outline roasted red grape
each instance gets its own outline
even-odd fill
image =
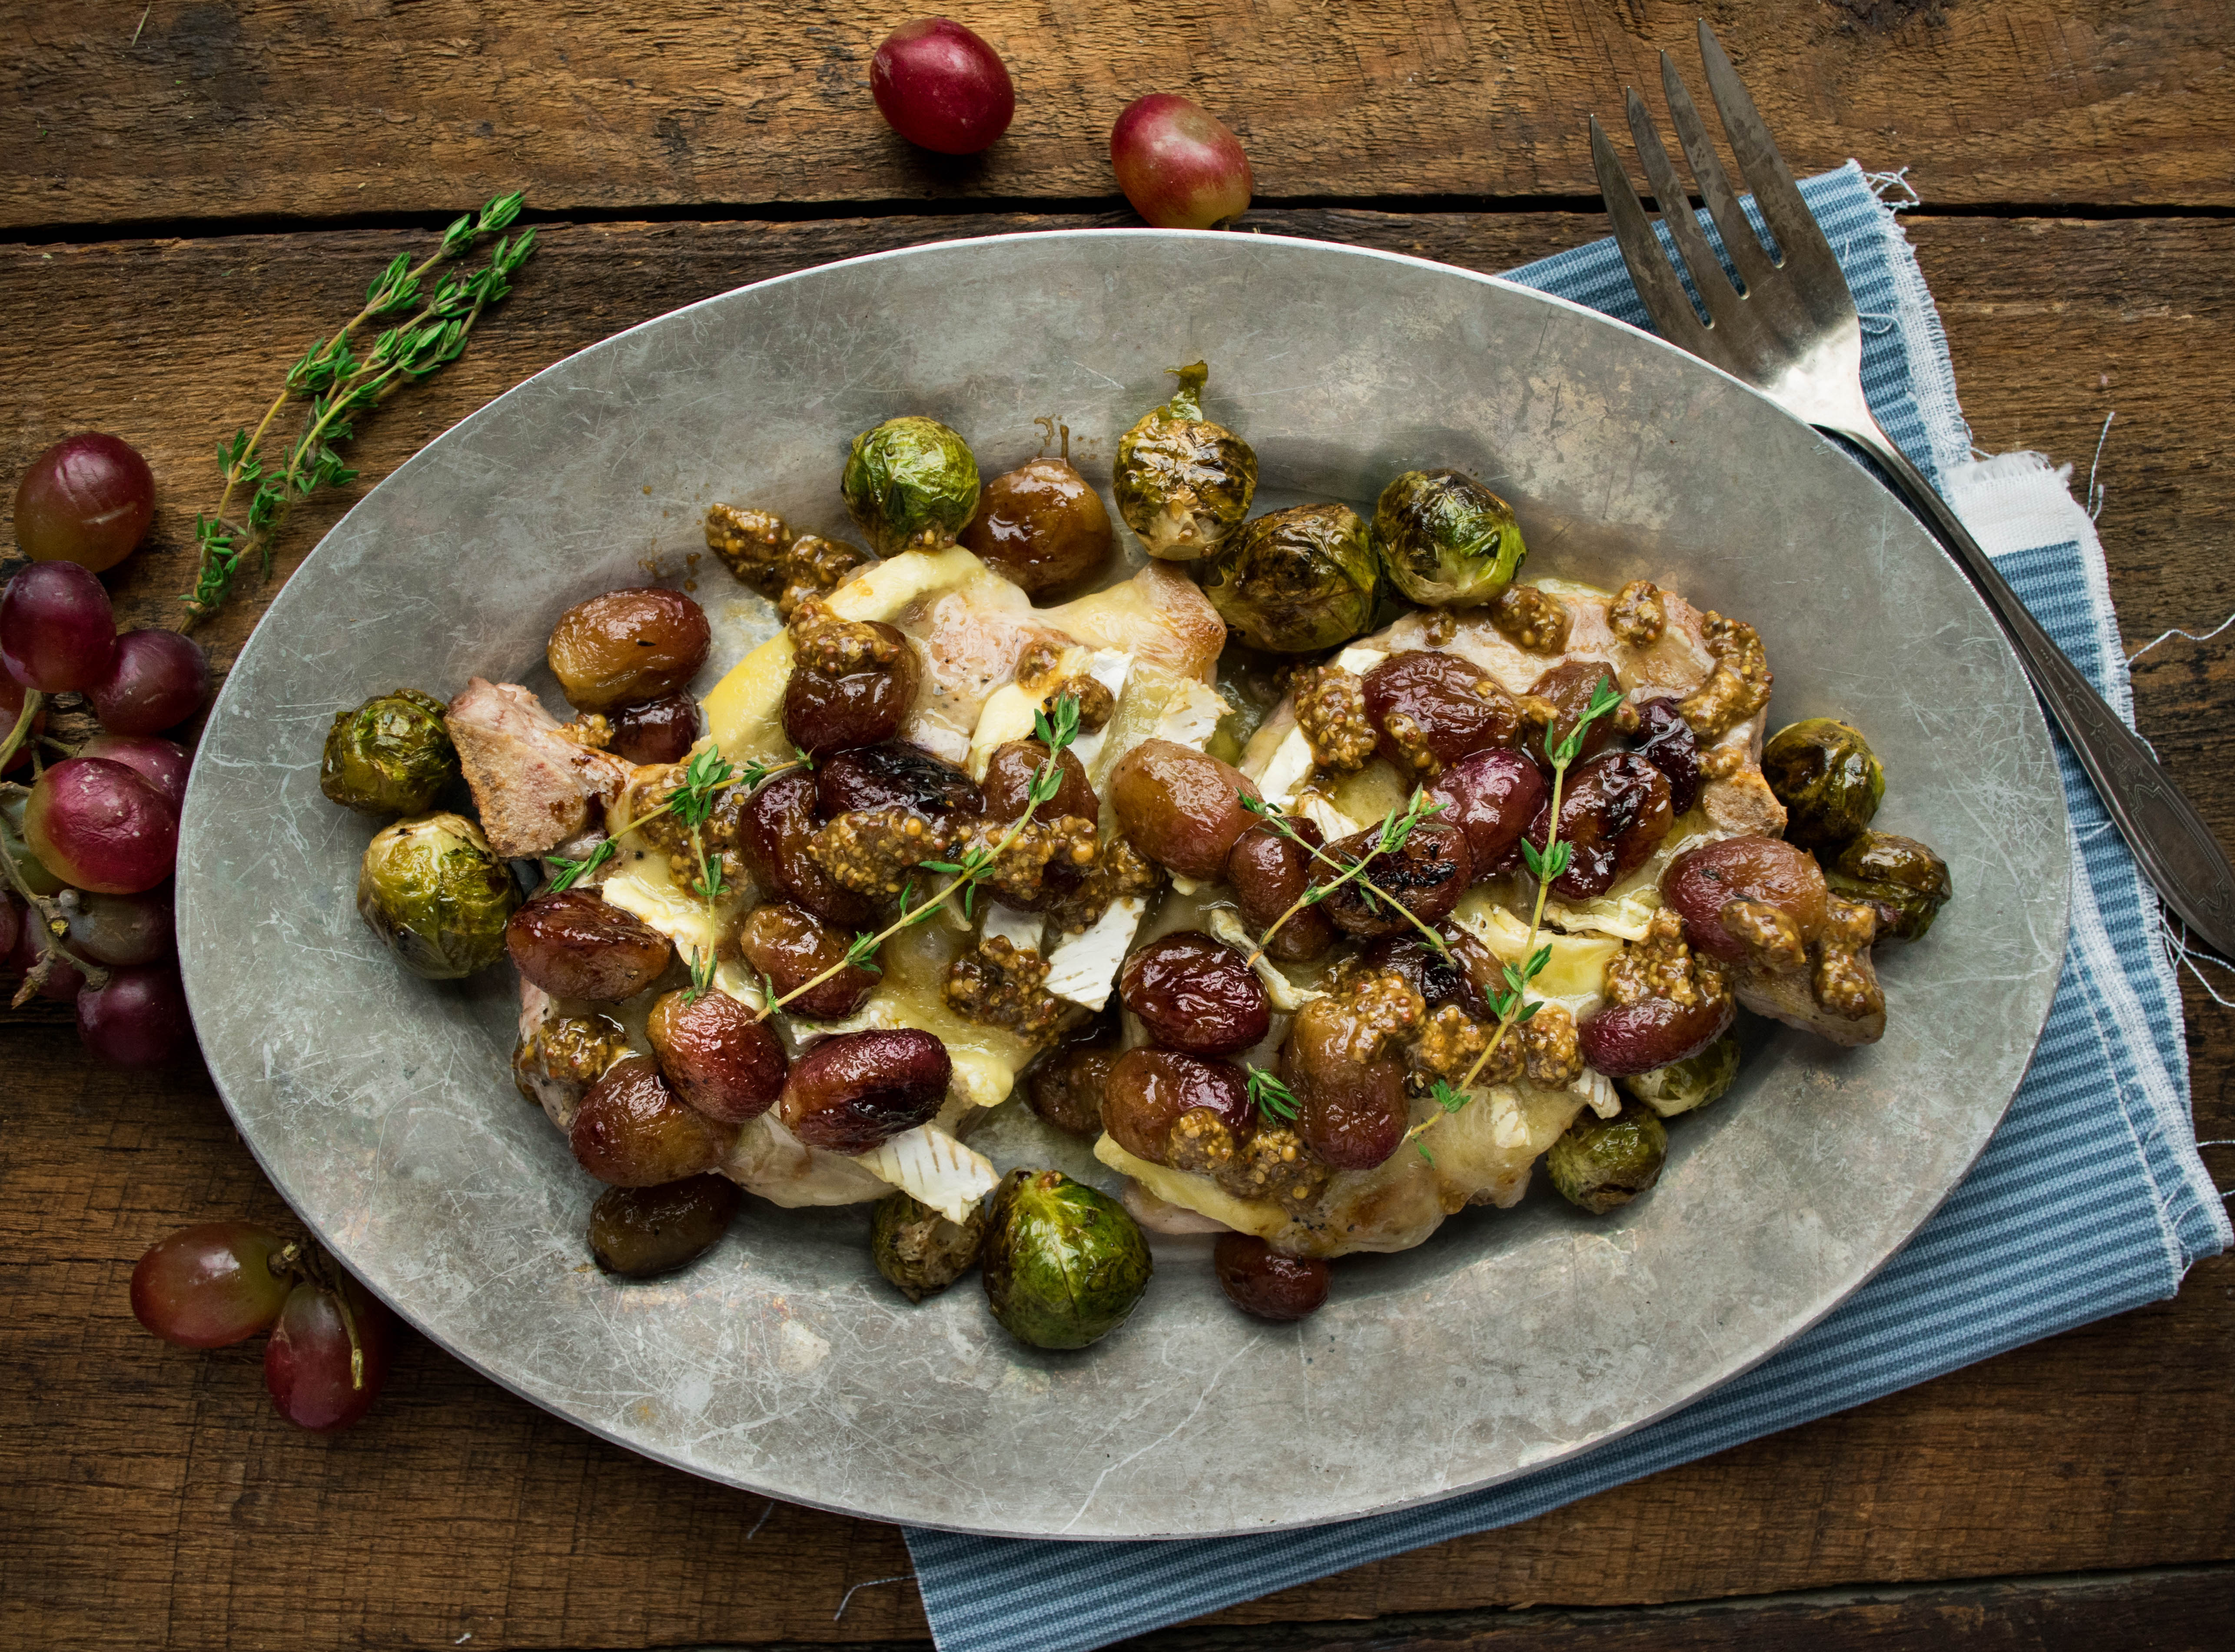
[[[1360,1057],[1357,1021],[1352,1010],[1337,999],[1321,998],[1308,1002],[1296,1017],[1282,1059],[1282,1071],[1301,1104],[1295,1127],[1306,1144],[1325,1162],[1339,1170],[1368,1170],[1387,1159],[1402,1142],[1409,1116],[1403,1062],[1386,1052]]]
[[[837,1019],[850,1014],[874,992],[879,977],[868,970],[846,963],[853,937],[798,907],[771,901],[753,909],[738,938],[738,950],[753,969],[770,980],[788,1013],[816,1019]],[[836,973],[816,980],[835,967]]]
[[[646,1189],[608,1188],[594,1203],[588,1223],[588,1240],[593,1261],[602,1272],[626,1277],[651,1277],[674,1271],[693,1262],[718,1242],[743,1204],[743,1190],[724,1177],[710,1174]]]
[[[1149,739],[1134,747],[1118,764],[1109,779],[1111,804],[1126,837],[1143,854],[1182,875],[1207,880],[1221,876],[1235,842],[1256,818],[1239,801],[1259,796],[1255,784],[1231,765],[1189,747],[1161,739]]]
[[[614,1186],[646,1187],[683,1179],[712,1169],[734,1144],[736,1127],[717,1123],[677,1098],[652,1058],[635,1055],[613,1064],[586,1093],[569,1131],[570,1145],[579,1163],[593,1176]]]
[[[773,898],[786,900],[829,922],[851,928],[868,922],[876,908],[868,897],[837,884],[814,857],[809,848],[819,825],[816,814],[817,781],[815,775],[795,770],[778,776],[761,786],[739,809],[737,830],[738,847],[761,889]]]
[[[999,139],[1008,128],[1015,108],[1014,88],[1002,59],[988,43],[967,28],[945,16],[908,22],[892,32],[875,50],[870,64],[870,85],[876,108],[893,129],[906,141],[941,154],[960,155],[980,153]]]
[[[515,964],[527,980],[556,997],[613,1003],[631,997],[651,985],[666,968],[674,953],[668,937],[618,906],[607,902],[593,890],[573,888],[536,895],[511,915],[506,932],[507,946]]]
[[[1183,1115],[1203,1108],[1216,1115],[1238,1141],[1247,1139],[1255,1123],[1255,1110],[1248,1098],[1246,1077],[1240,1068],[1224,1061],[1207,1060],[1181,1053],[1144,1046],[1125,1052],[1113,1065],[1102,1104],[1103,1125],[1119,1145],[1137,1157],[1155,1163],[1168,1164],[1171,1128]]]
[[[1270,1005],[1265,988],[1238,952],[1196,930],[1162,935],[1127,957],[1120,975],[1120,996],[1125,1008],[1139,1018],[1155,1040],[1164,1047],[1199,1056],[1229,1055],[1249,1048],[1267,1036],[1270,1022]]]
[[[116,662],[108,676],[85,691],[105,730],[115,735],[154,735],[187,720],[201,709],[209,691],[210,674],[206,659],[199,646],[174,631],[142,629],[126,632],[116,638]]]
[[[104,966],[152,965],[170,954],[174,941],[174,921],[171,895],[167,888],[136,895],[119,895],[79,893],[69,897],[63,906],[69,928],[64,941],[73,952]]]
[[[1668,779],[1643,757],[1632,751],[1610,751],[1590,759],[1568,772],[1561,798],[1559,836],[1570,848],[1569,868],[1553,882],[1554,892],[1566,901],[1589,900],[1605,893],[1619,878],[1644,862],[1669,831],[1673,820]],[[1530,823],[1529,840],[1540,851],[1546,848],[1550,823],[1550,796]]]
[[[152,736],[104,733],[95,736],[78,750],[77,756],[119,763],[136,771],[155,786],[176,810],[182,809],[187,787],[190,760],[185,750],[176,743]]]
[[[783,1091],[789,1064],[783,1046],[772,1030],[737,1000],[717,990],[690,995],[678,990],[662,995],[652,1008],[647,1032],[663,1074],[682,1099],[709,1117],[726,1124],[742,1124],[769,1110]]]
[[[1464,831],[1432,816],[1415,827],[1400,847],[1392,852],[1375,855],[1359,875],[1340,884],[1319,903],[1340,929],[1356,938],[1369,939],[1412,930],[1406,913],[1431,926],[1447,917],[1472,882],[1471,856]],[[1329,845],[1326,860],[1314,862],[1313,882],[1330,886],[1379,842],[1382,828],[1376,826]]]
[[[1570,737],[1601,681],[1616,680],[1612,666],[1603,661],[1571,659],[1554,665],[1541,674],[1530,692],[1550,704],[1558,712],[1548,732],[1533,731],[1525,744],[1533,759],[1550,765],[1544,744],[1548,738],[1554,748]],[[1603,714],[1587,730],[1578,752],[1578,762],[1597,754],[1611,742],[1616,731],[1613,714]]]
[[[104,679],[114,667],[117,649],[113,612],[107,592],[95,574],[72,561],[36,562],[16,573],[0,593],[0,665],[17,684],[47,692],[88,689]]]
[[[1579,1048],[1586,1065],[1612,1078],[1647,1072],[1701,1053],[1725,1032],[1734,1018],[1734,1007],[1729,997],[1701,995],[1688,1006],[1666,998],[1648,997],[1627,1005],[1607,1004],[1581,1023],[1578,1028]]]
[[[178,812],[155,786],[131,768],[106,759],[75,757],[48,768],[33,787],[23,818],[28,846],[49,871],[81,889],[106,894],[131,894],[151,888],[170,875],[176,854]]]
[[[1109,560],[1114,539],[1107,511],[1098,494],[1065,459],[1038,459],[985,483],[977,512],[961,536],[961,543],[1037,600],[1076,585],[1098,574]]]
[[[567,611],[554,627],[547,648],[547,660],[570,704],[584,711],[602,712],[665,697],[687,685],[703,664],[711,646],[711,630],[702,608],[687,595],[656,587],[606,592]]]
[[[607,749],[626,760],[640,765],[680,763],[698,737],[699,714],[697,702],[689,694],[678,692],[622,709],[612,715],[612,732]]]
[[[1432,651],[1406,651],[1373,665],[1363,678],[1363,697],[1369,718],[1378,731],[1377,751],[1407,777],[1428,778],[1471,752],[1510,743],[1520,726],[1519,708],[1487,672],[1458,655]]]
[[[305,1280],[289,1293],[265,1348],[265,1372],[267,1388],[281,1416],[311,1432],[331,1432],[352,1425],[370,1409],[385,1380],[394,1333],[390,1313],[351,1278],[343,1275],[332,1288]]]
[[[76,999],[77,1027],[82,1047],[99,1059],[122,1065],[153,1065],[170,1060],[191,1044],[193,1027],[176,964],[164,963],[114,968],[106,985],[82,989]]]
[[[1008,821],[1021,817],[1029,803],[1032,783],[1048,763],[1048,748],[1036,739],[1007,743],[995,749],[989,760],[983,785],[986,814],[995,821]],[[1036,809],[1035,819],[1052,820],[1069,816],[1096,822],[1099,816],[1099,802],[1078,759],[1068,748],[1057,756],[1058,788],[1052,796]]]
[[[1722,909],[1734,900],[1762,902],[1793,920],[1803,944],[1819,937],[1825,923],[1827,889],[1822,870],[1814,858],[1781,840],[1745,836],[1705,844],[1677,855],[1661,876],[1660,888],[1664,899],[1683,919],[1688,944],[1714,957],[1738,962],[1749,957],[1747,947],[1721,921]]]
[[[1258,1318],[1280,1322],[1300,1321],[1316,1310],[1327,1301],[1332,1273],[1325,1260],[1290,1256],[1272,1250],[1262,1239],[1232,1231],[1221,1235],[1214,1249],[1214,1268],[1222,1289],[1236,1307]]]
[[[1149,224],[1160,227],[1211,228],[1239,216],[1249,205],[1254,180],[1248,158],[1236,135],[1220,121],[1188,99],[1173,94],[1156,94],[1136,100],[1121,113],[1111,133],[1111,161],[1121,187],[1133,207]]]
[[[1308,818],[1299,816],[1284,819],[1285,831],[1262,820],[1242,834],[1229,852],[1225,875],[1234,890],[1238,908],[1248,927],[1262,935],[1278,921],[1281,927],[1263,941],[1268,955],[1281,962],[1304,962],[1322,955],[1337,938],[1334,921],[1318,905],[1294,907],[1308,888],[1313,859],[1308,849],[1322,848],[1325,841],[1318,827]]]
[[[152,1245],[135,1266],[129,1286],[132,1310],[147,1332],[174,1344],[197,1349],[233,1345],[276,1323],[296,1278],[284,1260],[278,1273],[270,1264],[289,1242],[278,1233],[246,1222],[227,1221],[195,1225],[178,1231]]]
[[[1363,953],[1361,961],[1373,968],[1394,972],[1422,996],[1427,1012],[1454,1003],[1476,1019],[1489,1019],[1489,1007],[1483,995],[1484,984],[1498,982],[1501,966],[1483,942],[1453,925],[1446,925],[1440,931],[1448,955],[1437,954],[1416,930],[1389,936],[1373,943]]]
[[[1703,780],[1698,740],[1691,726],[1677,710],[1678,702],[1671,697],[1659,697],[1639,703],[1637,709],[1640,721],[1635,750],[1662,772],[1669,782],[1672,811],[1679,816],[1689,811],[1696,801]]]
[[[904,809],[937,820],[984,814],[986,799],[966,772],[917,747],[896,742],[838,752],[820,764],[816,771],[816,807],[825,819],[863,810]]]
[[[806,1144],[849,1155],[862,1154],[893,1137],[932,1120],[944,1102],[952,1077],[952,1061],[943,1043],[933,1034],[912,1028],[836,1034],[814,1044],[793,1065],[779,1106],[783,1122]]]
[[[22,712],[27,690],[12,677],[0,672],[0,741],[4,741],[15,728]],[[36,711],[21,743],[0,767],[0,772],[9,772],[26,766],[30,763],[32,744],[45,730],[47,715],[43,703]]]
[[[1032,1111],[1044,1120],[1072,1135],[1091,1142],[1103,1131],[1102,1106],[1119,1052],[1111,1046],[1097,1044],[1053,1052],[1034,1067],[1029,1078],[1026,1099]]]
[[[1471,754],[1452,765],[1427,789],[1430,797],[1446,805],[1436,818],[1460,828],[1468,840],[1471,876],[1478,880],[1498,874],[1517,859],[1516,852],[1521,836],[1548,796],[1548,784],[1541,770],[1517,751],[1495,747]]]
[[[118,437],[102,432],[85,432],[68,437],[43,452],[29,465],[16,494],[14,520],[16,541],[23,554],[36,561],[69,561],[98,573],[117,564],[138,545],[152,520],[155,495],[152,474],[142,456]]]
[[[783,705],[783,725],[789,742],[818,758],[829,753],[889,742],[897,736],[914,702],[922,669],[914,648],[895,627],[878,622],[871,626],[891,649],[888,663],[836,673],[796,662],[787,682]]]

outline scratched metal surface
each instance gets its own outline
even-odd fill
[[[1268,237],[1086,231],[945,245],[841,264],[721,296],[616,337],[533,378],[428,447],[337,526],[273,604],[219,698],[188,795],[178,886],[182,957],[202,1048],[244,1136],[295,1209],[370,1285],[450,1352],[555,1413],[658,1459],[782,1498],[885,1518],[998,1533],[1111,1538],[1229,1532],[1350,1517],[1477,1486],[1589,1447],[1749,1367],[1832,1308],[1904,1242],[1970,1164],[2014,1092],[2048,1007],[2067,920],[2067,829],[2044,727],[2014,659],[1963,581],[1905,513],[1844,456],[1735,383],[1631,330],[1533,292],[1411,259]],[[580,1231],[594,1188],[506,1072],[515,1009],[508,969],[465,986],[420,983],[393,967],[352,910],[355,864],[372,828],[318,795],[316,757],[333,711],[403,682],[449,694],[471,672],[538,680],[544,634],[565,606],[660,566],[679,576],[710,500],[764,503],[803,528],[843,526],[836,476],[849,436],[895,412],[929,412],[965,432],[990,475],[1039,448],[1039,416],[1063,417],[1083,469],[1104,484],[1114,437],[1164,390],[1163,367],[1208,357],[1215,413],[1256,444],[1270,502],[1315,494],[1365,506],[1401,467],[1458,465],[1515,500],[1538,572],[1612,584],[1642,574],[1758,624],[1779,675],[1773,720],[1837,711],[1867,728],[1891,776],[1882,824],[1930,839],[1950,860],[1958,895],[1928,942],[1884,960],[1891,1029],[1880,1046],[1851,1054],[1760,1026],[1738,1091],[1680,1128],[1660,1186],[1615,1218],[1594,1222],[1539,1194],[1512,1212],[1471,1211],[1406,1255],[1346,1260],[1328,1308],[1291,1328],[1247,1322],[1222,1302],[1195,1241],[1164,1246],[1151,1292],[1128,1327],[1082,1354],[1029,1351],[995,1328],[972,1284],[911,1308],[878,1282],[865,1256],[866,1214],[750,1209],[715,1254],[675,1280],[618,1286],[587,1266]],[[710,561],[701,591],[733,647],[770,622]],[[1006,1118],[987,1137],[1005,1159],[1044,1152],[1033,1130]]]

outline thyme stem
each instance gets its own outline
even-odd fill
[[[1340,875],[1325,884],[1309,886],[1266,930],[1247,961],[1252,967],[1266,954],[1266,947],[1275,934],[1303,908],[1322,901],[1342,884],[1361,877],[1367,865],[1379,855],[1393,853],[1404,847],[1420,822],[1445,807],[1441,802],[1431,803],[1418,787],[1401,812],[1393,807],[1380,823],[1373,842],[1356,862],[1346,867],[1308,844],[1280,823],[1282,817],[1265,813],[1261,816],[1275,822],[1276,828],[1331,867],[1342,867]],[[1366,887],[1390,903],[1431,938],[1439,953],[1445,951],[1443,941],[1406,907],[1366,878]]]

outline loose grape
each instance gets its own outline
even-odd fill
[[[22,831],[29,794],[21,794],[0,799],[0,849],[12,862],[22,882],[36,895],[52,896],[69,886],[49,870],[30,850]]]
[[[164,795],[174,810],[181,810],[187,788],[189,758],[184,748],[174,742],[152,736],[105,733],[95,736],[79,749],[76,756],[118,763],[138,772]]]
[[[115,665],[106,678],[84,691],[106,731],[117,735],[153,735],[182,723],[200,711],[207,698],[211,676],[206,659],[198,645],[173,631],[134,629],[117,637]]]
[[[113,612],[108,593],[95,575],[73,561],[36,562],[19,571],[0,593],[0,666],[20,685],[49,692],[88,689],[110,674],[117,654]]]
[[[74,757],[49,768],[33,786],[24,817],[24,833],[30,849],[50,872],[82,889],[103,894],[131,894],[151,888],[170,875],[176,856],[178,816],[167,799],[135,770],[107,759]]]
[[[4,741],[20,718],[27,690],[11,677],[0,672],[0,741]],[[30,761],[32,745],[46,727],[46,707],[43,705],[34,713],[31,724],[17,748],[0,767],[1,773],[25,767]]]
[[[77,1026],[82,1046],[95,1058],[115,1065],[135,1066],[161,1065],[183,1052],[192,1041],[193,1027],[176,965],[163,963],[115,968],[105,986],[82,989],[76,1000]]]
[[[1249,160],[1236,135],[1221,121],[1185,97],[1158,93],[1137,100],[1123,110],[1110,135],[1111,161],[1119,185],[1137,213],[1157,227],[1209,228],[1239,216],[1249,205],[1254,180]]]
[[[279,1272],[271,1264],[289,1242],[278,1233],[246,1222],[228,1221],[195,1225],[175,1232],[150,1248],[136,1265],[130,1282],[130,1302],[135,1316],[149,1333],[179,1346],[206,1349],[233,1345],[274,1324],[289,1296],[294,1277],[283,1258]]]
[[[35,561],[68,561],[99,573],[118,563],[137,546],[152,520],[154,495],[153,475],[142,456],[121,439],[104,433],[87,431],[64,439],[41,454],[28,469],[16,494],[14,521],[17,544]]]
[[[943,154],[973,154],[985,149],[1004,134],[1014,114],[1013,85],[1000,54],[973,31],[947,17],[938,16],[906,23],[887,37],[873,55],[870,73],[871,93],[880,113],[896,133],[908,141]]]
[[[174,920],[171,899],[167,888],[137,895],[115,895],[75,892],[62,903],[69,930],[64,939],[72,951],[97,963],[115,967],[153,964],[171,954],[174,941]]]
[[[1222,1233],[1214,1249],[1214,1268],[1222,1289],[1235,1306],[1257,1318],[1288,1323],[1307,1317],[1325,1303],[1331,1282],[1328,1263],[1323,1260],[1296,1257],[1273,1251],[1262,1238],[1236,1232]]]
[[[6,972],[18,980],[31,973],[48,950],[47,932],[36,913],[25,913],[14,948],[6,961]],[[56,1002],[69,1002],[78,996],[84,984],[83,974],[66,960],[58,959],[39,989],[39,996]]]
[[[371,1406],[385,1380],[393,1334],[391,1314],[354,1281],[344,1276],[335,1290],[305,1281],[290,1291],[265,1347],[265,1371],[267,1387],[281,1416],[307,1430],[324,1432],[344,1428],[360,1419]]]

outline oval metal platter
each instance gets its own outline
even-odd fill
[[[242,1134],[292,1207],[357,1275],[428,1336],[493,1379],[581,1426],[677,1467],[773,1496],[879,1518],[1000,1534],[1118,1539],[1229,1533],[1350,1518],[1477,1487],[1580,1452],[1681,1406],[1787,1343],[1882,1266],[1940,1203],[1981,1150],[2022,1078],[2051,1001],[2068,918],[2065,810],[2044,725],[2014,657],[1960,575],[1904,508],[1841,452],[1735,381],[1622,324],[1511,285],[1405,258],[1280,238],[1091,230],[950,243],[837,264],[724,294],[639,326],[553,366],[442,436],[368,495],[293,575],[252,637],[215,706],[187,799],[178,891],[185,977],[206,1060]],[[1383,481],[1406,467],[1458,466],[1514,501],[1531,547],[1529,572],[1613,585],[1642,575],[1758,626],[1778,676],[1773,721],[1838,713],[1867,730],[1891,777],[1881,825],[1929,839],[1950,861],[1957,895],[1926,943],[1882,954],[1891,1027],[1880,1045],[1852,1052],[1758,1025],[1738,1089],[1678,1127],[1658,1188],[1609,1219],[1588,1219],[1540,1190],[1513,1211],[1466,1211],[1413,1252],[1342,1262],[1331,1305],[1298,1327],[1246,1321],[1218,1293],[1203,1239],[1159,1242],[1159,1272],[1130,1324],[1085,1353],[1047,1354],[1016,1345],[990,1319],[974,1281],[910,1307],[869,1266],[865,1211],[749,1210],[705,1261],[668,1281],[618,1284],[587,1265],[582,1228],[595,1188],[507,1071],[517,1007],[509,968],[462,985],[419,982],[397,968],[353,911],[356,866],[374,825],[325,803],[316,783],[321,740],[335,711],[402,684],[448,696],[474,672],[548,688],[543,640],[563,608],[604,588],[691,574],[718,629],[705,688],[774,619],[704,552],[699,518],[714,500],[778,509],[798,528],[843,529],[836,477],[849,438],[893,414],[929,413],[964,432],[989,475],[1035,454],[1047,418],[1069,425],[1073,459],[1105,490],[1116,436],[1167,392],[1166,367],[1209,358],[1211,412],[1255,444],[1267,505],[1317,495],[1369,508]],[[1044,1150],[1018,1105],[983,1139],[1011,1162]]]

